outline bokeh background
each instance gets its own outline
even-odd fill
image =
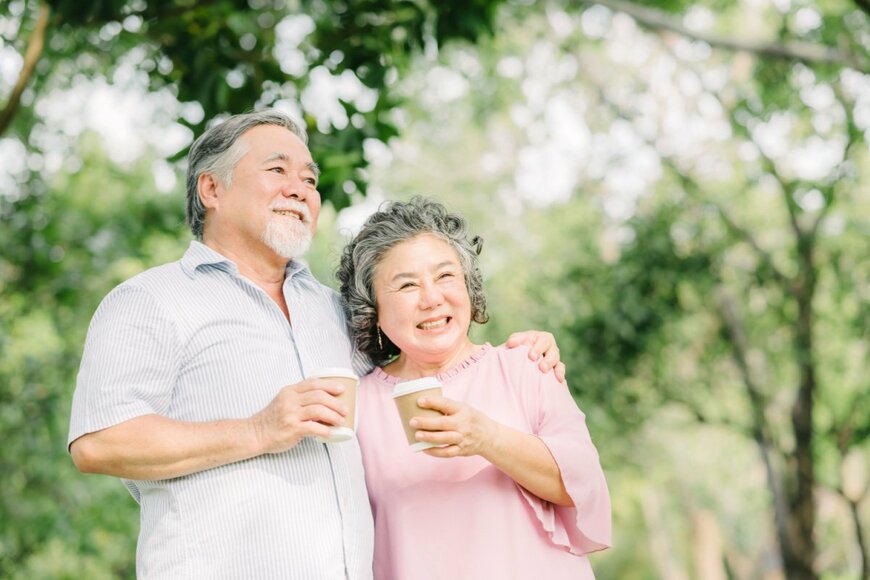
[[[314,156],[324,170],[321,227],[308,260],[321,281],[333,285],[339,251],[361,221],[384,200],[430,194],[464,214],[485,241],[483,258],[492,322],[473,331],[475,339],[501,343],[512,330],[550,329],[558,338],[573,394],[586,413],[607,474],[614,505],[615,548],[591,558],[599,579],[870,579],[868,472],[870,461],[870,155],[870,5],[867,0],[540,0],[202,0],[0,1],[0,548],[0,578],[133,578],[138,508],[117,479],[78,474],[65,452],[69,407],[87,325],[99,301],[113,286],[148,267],[179,258],[191,239],[183,223],[183,157],[193,138],[222,115],[266,107],[279,107],[307,124]]]

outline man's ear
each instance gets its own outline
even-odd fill
[[[216,178],[211,173],[203,173],[199,175],[197,186],[198,194],[201,202],[206,209],[217,209],[219,202],[219,184]]]

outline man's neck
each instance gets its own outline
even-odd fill
[[[202,240],[204,244],[233,262],[237,265],[240,274],[244,276],[271,295],[276,289],[279,293],[284,284],[286,264],[290,261],[280,256],[264,245],[257,248],[224,243],[219,240],[205,236]]]

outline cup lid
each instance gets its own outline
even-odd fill
[[[433,388],[442,387],[442,382],[433,376],[430,376],[398,383],[394,388],[393,393],[394,398],[402,396],[411,393]]]
[[[321,368],[312,373],[308,374],[306,378],[320,378],[333,377],[346,378],[354,380],[358,380],[358,377],[354,371],[350,369],[341,367],[328,367],[324,368]]]

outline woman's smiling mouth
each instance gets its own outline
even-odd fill
[[[448,316],[435,320],[424,321],[417,325],[417,328],[424,330],[431,330],[443,327],[451,321],[451,317]]]

